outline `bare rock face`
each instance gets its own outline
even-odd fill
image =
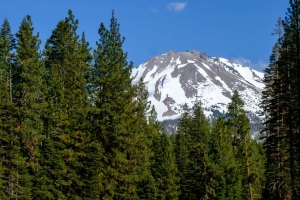
[[[163,118],[165,116],[170,116],[178,114],[178,113],[173,110],[172,109],[173,105],[177,102],[171,97],[170,98],[167,94],[167,96],[163,101],[163,102],[166,106],[168,110],[162,114]]]
[[[180,117],[179,107],[185,103],[191,106],[196,99],[201,100],[205,115],[209,118],[214,116],[214,113],[225,113],[234,90],[238,91],[245,104],[245,109],[251,119],[260,119],[259,113],[260,111],[259,102],[264,84],[262,83],[263,73],[242,65],[230,61],[224,58],[210,57],[204,53],[193,51],[182,52],[170,51],[162,55],[154,57],[144,63],[133,69],[132,76],[136,76],[133,82],[135,83],[142,77],[149,91],[149,99],[154,106],[157,112],[159,120],[174,119]]]

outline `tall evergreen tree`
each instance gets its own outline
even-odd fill
[[[287,105],[285,99],[283,102],[284,96],[284,89],[285,85],[283,79],[278,77],[282,77],[277,61],[279,57],[280,49],[281,49],[280,44],[276,44],[273,48],[273,52],[270,58],[270,63],[269,67],[265,69],[265,76],[264,81],[266,85],[262,98],[263,99],[262,103],[264,108],[265,126],[262,137],[265,139],[264,143],[264,147],[266,151],[267,160],[266,167],[266,186],[264,194],[267,198],[274,199],[280,199],[287,195],[289,190],[289,173],[286,169],[290,168],[287,165],[288,153],[286,148],[287,144],[286,131],[286,125],[284,124],[284,120],[286,117],[286,107]]]
[[[228,106],[228,111],[226,114],[227,125],[229,130],[229,134],[232,135],[232,143],[236,159],[239,166],[240,171],[239,175],[241,179],[242,183],[242,192],[241,197],[244,199],[253,199],[253,195],[252,186],[250,182],[249,184],[248,178],[251,172],[249,163],[250,155],[251,150],[249,146],[251,137],[250,134],[250,123],[248,118],[247,118],[245,110],[243,108],[244,104],[235,90],[231,100]]]
[[[15,59],[15,55],[14,51],[16,46],[16,39],[14,35],[14,34],[11,33],[11,28],[9,22],[7,18],[5,18],[3,23],[1,29],[0,33],[2,41],[1,51],[2,55],[2,65],[5,66],[6,66],[8,75],[9,76],[7,80],[8,81],[9,93],[11,102],[13,98],[12,93],[12,85],[13,71],[13,67]]]
[[[32,180],[39,168],[38,160],[39,156],[38,144],[41,140],[41,136],[43,125],[41,118],[41,114],[43,106],[43,79],[44,69],[40,57],[39,49],[40,41],[37,35],[33,35],[33,27],[31,17],[27,15],[23,20],[17,35],[16,58],[16,62],[13,69],[14,74],[12,82],[13,86],[13,100],[18,110],[17,119],[17,128],[16,130],[20,138],[20,147],[22,150],[22,162],[18,167],[23,171],[20,182],[24,184],[24,198],[29,199],[31,198]]]
[[[284,34],[281,41],[281,48],[280,57],[278,61],[280,68],[285,76],[282,77],[286,87],[284,88],[285,98],[283,102],[286,102],[287,107],[287,111],[286,118],[284,122],[286,126],[287,130],[287,145],[290,177],[290,187],[291,191],[292,199],[298,199],[300,196],[300,169],[299,171],[300,163],[299,149],[300,143],[300,88],[299,84],[300,78],[300,71],[299,67],[300,63],[300,41],[299,37],[300,29],[300,4],[299,0],[290,0],[290,7],[288,10],[287,15],[285,19]]]
[[[89,142],[89,135],[86,129],[86,120],[90,104],[87,91],[88,84],[86,79],[90,70],[90,63],[92,58],[89,52],[88,44],[83,36],[80,41],[76,32],[78,23],[70,9],[66,18],[58,23],[51,36],[47,41],[44,54],[47,75],[46,79],[47,89],[47,108],[44,114],[45,127],[44,132],[44,138],[41,148],[42,153],[41,164],[43,168],[39,185],[40,189],[39,192],[40,198],[84,198],[81,188],[84,184],[85,178],[82,174],[83,166],[81,161],[85,156],[85,144]]]
[[[247,178],[248,183],[251,183],[252,189],[252,195],[253,199],[262,199],[263,197],[263,193],[265,189],[266,178],[265,176],[266,156],[264,148],[263,150],[263,145],[262,141],[252,140],[250,142],[249,146],[250,152],[248,155],[249,157],[248,162],[250,173],[250,174]]]
[[[219,117],[214,123],[212,129],[210,140],[210,157],[211,161],[215,164],[214,167],[217,176],[218,184],[216,187],[216,195],[217,199],[224,200],[237,198],[235,194],[237,189],[238,183],[237,185],[238,179],[238,171],[233,148],[232,143],[232,137],[228,133],[228,129],[226,125],[225,117]]]
[[[136,89],[131,83],[132,79],[130,77],[133,64],[126,61],[128,54],[123,52],[122,47],[125,38],[120,36],[119,26],[113,12],[112,15],[110,28],[106,29],[103,23],[100,24],[99,33],[100,39],[97,44],[97,48],[94,52],[94,80],[93,84],[94,94],[94,101],[95,108],[93,117],[95,130],[93,134],[97,135],[97,137],[104,149],[104,155],[101,161],[101,165],[99,171],[99,176],[102,181],[103,186],[100,192],[100,198],[113,199],[137,199],[137,185],[140,181],[139,175],[144,171],[145,166],[143,154],[145,152],[144,143],[139,140],[144,139],[144,135],[137,127],[140,122],[136,122],[137,116],[136,109],[139,101],[136,101]]]
[[[252,138],[250,134],[250,123],[245,111],[243,108],[244,104],[240,98],[237,92],[235,91],[232,97],[232,102],[228,106],[228,111],[225,116],[226,118],[226,125],[228,130],[228,134],[232,141],[232,146],[237,166],[237,173],[238,177],[237,181],[237,186],[240,187],[238,197],[244,199],[252,199],[261,197],[262,187],[262,180],[264,180],[263,173],[264,159],[264,155],[259,155],[259,146]]]
[[[139,140],[139,144],[136,150],[141,153],[143,153],[143,157],[140,158],[141,168],[138,175],[139,179],[137,186],[137,194],[139,199],[156,199],[156,191],[155,182],[150,169],[151,165],[151,159],[154,155],[152,149],[153,141],[155,137],[159,130],[153,125],[152,121],[152,117],[147,118],[147,115],[153,113],[152,109],[149,113],[150,103],[148,100],[148,92],[142,79],[142,78],[134,85],[135,89],[135,101],[134,99],[135,106],[134,115],[135,119],[132,125],[133,131],[138,134]]]
[[[297,0],[290,0],[290,5],[284,23],[279,22],[280,28],[278,28],[279,39],[273,50],[273,54],[271,55],[269,67],[265,70],[266,74],[264,81],[266,84],[262,103],[264,108],[264,115],[266,116],[264,136],[266,138],[264,146],[268,157],[266,174],[267,178],[267,186],[265,194],[266,198],[275,199],[298,199],[300,195],[299,152],[300,126],[300,108],[299,104],[300,96],[299,77],[300,73],[299,66],[299,61],[300,45],[299,41],[300,2]]]
[[[151,167],[153,175],[155,179],[157,190],[157,199],[178,199],[179,195],[179,179],[177,169],[175,162],[175,157],[173,148],[169,137],[166,133],[162,133],[157,137],[153,146],[155,154],[154,161]]]
[[[190,150],[188,145],[189,143],[191,130],[192,128],[192,119],[190,115],[190,110],[187,104],[184,104],[182,108],[182,115],[179,121],[179,124],[177,133],[175,137],[174,152],[175,150],[176,163],[180,180],[180,194],[179,199],[188,199],[189,195],[191,194],[189,182],[189,169],[188,167],[190,163],[189,156]]]
[[[27,196],[23,189],[27,188],[26,187],[24,182],[20,182],[26,172],[24,172],[24,161],[21,150],[21,139],[18,133],[17,120],[16,116],[17,114],[17,109],[13,101],[13,86],[12,82],[13,78],[15,61],[15,52],[16,43],[15,38],[11,31],[10,25],[7,19],[5,19],[0,31],[0,60],[1,74],[0,78],[1,83],[0,88],[1,92],[0,107],[0,135],[2,172],[1,176],[2,190],[0,194],[2,199],[22,198]],[[18,165],[22,165],[19,170]],[[30,195],[30,190],[28,192]]]
[[[192,111],[192,126],[189,139],[188,145],[190,150],[189,151],[188,179],[190,191],[190,199],[213,199],[216,195],[215,188],[217,184],[215,175],[214,170],[208,155],[209,149],[208,143],[209,139],[210,131],[210,127],[209,123],[204,114],[202,110],[200,101],[195,101]]]
[[[153,107],[150,113],[149,120],[149,126],[154,128],[150,129],[155,132],[155,134],[153,139],[152,150],[154,154],[151,160],[151,169],[154,180],[155,178],[155,183],[157,191],[156,199],[178,199],[179,195],[179,179],[178,174],[177,167],[175,163],[175,156],[174,152],[173,145],[169,137],[166,133],[160,133],[161,128],[159,123],[156,118],[156,113]]]

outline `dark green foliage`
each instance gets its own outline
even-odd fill
[[[155,134],[153,140],[152,146],[153,156],[151,159],[151,170],[153,177],[155,181],[156,191],[157,194],[156,199],[178,199],[179,193],[179,179],[178,174],[177,167],[175,163],[175,158],[173,146],[171,141],[169,137],[166,133],[159,133],[160,128],[161,130],[159,122],[156,119],[156,113],[153,107],[150,113],[149,120],[149,127],[152,127],[152,130]]]
[[[211,199],[215,197],[215,188],[217,184],[215,177],[214,170],[209,158],[208,153],[209,148],[208,144],[210,132],[210,127],[209,123],[204,114],[201,107],[201,102],[197,101],[194,105],[192,111],[192,128],[190,134],[188,146],[189,146],[189,156],[188,177],[190,192],[190,199],[200,199],[202,198],[207,199]]]
[[[11,78],[10,73],[12,58],[12,50],[14,46],[14,40],[10,31],[10,26],[6,18],[1,28],[0,47],[0,74],[1,72],[0,81],[0,136],[0,143],[1,147],[0,151],[1,155],[0,159],[1,159],[0,171],[1,175],[0,183],[1,189],[0,198],[8,199],[10,195],[10,185],[11,179],[8,178],[10,174],[10,166],[11,158],[12,144],[14,137],[11,137],[14,131],[13,131],[16,121],[13,117],[13,114],[15,114],[16,110],[12,102],[11,94],[10,89]]]
[[[157,189],[158,199],[178,199],[179,193],[179,179],[177,173],[177,168],[175,164],[175,158],[173,148],[169,136],[163,133],[156,138],[153,146],[155,154],[154,162],[151,167],[153,176],[155,179]]]
[[[13,100],[18,110],[17,121],[17,131],[20,136],[20,147],[22,150],[24,161],[24,172],[27,175],[21,175],[27,180],[20,180],[20,182],[27,183],[26,188],[24,188],[24,192],[27,196],[23,198],[29,199],[31,194],[30,191],[34,191],[32,182],[36,173],[40,169],[38,161],[39,155],[39,149],[38,145],[41,140],[41,135],[43,127],[43,123],[41,119],[41,112],[43,108],[43,103],[44,97],[42,91],[44,89],[43,85],[44,71],[43,63],[41,62],[39,50],[40,40],[38,39],[38,35],[33,35],[33,27],[30,15],[26,16],[23,20],[17,34],[16,34],[18,42],[16,48],[16,63],[13,69],[14,73],[12,82],[13,86]]]
[[[51,36],[46,43],[46,48],[44,53],[45,57],[46,73],[47,71],[46,82],[47,86],[46,95],[47,107],[43,115],[45,126],[43,136],[43,141],[41,147],[41,163],[43,170],[41,171],[42,183],[37,183],[40,187],[40,198],[78,198],[82,196],[81,191],[81,187],[84,183],[86,177],[80,177],[84,171],[84,167],[80,161],[84,160],[86,143],[89,144],[89,134],[87,130],[86,120],[90,105],[88,98],[86,78],[90,70],[89,64],[92,58],[89,52],[88,44],[83,35],[81,41],[76,33],[78,23],[71,11],[68,11],[68,17],[58,23],[56,29],[54,29]]]
[[[250,155],[249,155],[251,151],[249,147],[251,138],[250,133],[250,124],[245,112],[243,108],[244,104],[238,94],[236,90],[231,98],[232,102],[228,106],[228,111],[226,115],[227,125],[228,129],[228,133],[232,138],[232,144],[237,166],[239,170],[238,176],[240,180],[238,180],[236,187],[243,187],[238,189],[242,199],[253,199],[253,193],[251,184],[247,180],[251,172],[249,164],[250,160]]]
[[[19,198],[31,199],[31,191],[31,178],[29,174],[27,166],[28,156],[27,151],[23,149],[25,145],[23,136],[19,130],[25,128],[20,124],[19,111],[18,107],[15,102],[15,94],[13,82],[15,80],[16,70],[16,63],[14,51],[16,47],[15,39],[10,30],[10,26],[7,19],[5,19],[0,32],[1,37],[0,42],[0,48],[1,56],[0,54],[1,76],[1,84],[0,117],[0,132],[1,156],[2,172],[1,181],[3,190],[0,194],[2,199]]]
[[[196,101],[198,102],[195,102],[192,111],[192,121],[193,127],[191,133],[191,140],[195,143],[203,143],[206,147],[209,138],[210,130],[210,125],[203,112],[200,101]]]
[[[265,162],[264,155],[261,145],[251,138],[250,133],[250,124],[245,112],[243,109],[243,104],[237,92],[234,92],[231,103],[228,106],[228,111],[223,118],[219,118],[214,122],[209,143],[209,156],[211,160],[212,171],[214,172],[214,176],[212,175],[209,177],[214,177],[217,181],[216,194],[217,199],[260,199],[263,188],[264,174],[264,166]]]
[[[262,194],[265,188],[265,185],[264,185],[266,181],[265,177],[265,173],[266,157],[265,152],[263,148],[263,143],[255,140],[251,140],[250,142],[249,149],[251,150],[249,156],[250,157],[249,161],[250,175],[248,175],[247,180],[248,182],[252,184],[252,187],[253,199],[257,199],[262,198]]]
[[[179,199],[187,199],[190,194],[188,179],[189,153],[189,146],[188,146],[190,134],[192,126],[191,125],[192,121],[187,104],[184,104],[182,108],[182,116],[180,119],[179,124],[178,131],[175,137],[175,141],[174,148],[176,159],[176,163],[180,180],[180,194]]]
[[[137,199],[142,192],[137,190],[137,184],[144,184],[146,180],[150,181],[148,165],[149,154],[147,146],[145,128],[146,123],[145,112],[147,109],[147,104],[145,101],[145,95],[143,91],[143,86],[134,87],[131,83],[131,75],[132,63],[128,64],[127,60],[127,54],[123,52],[122,47],[124,39],[119,32],[119,26],[113,12],[111,20],[110,26],[107,30],[102,22],[99,29],[100,39],[94,52],[94,59],[93,88],[95,108],[93,112],[93,125],[96,130],[92,133],[97,135],[98,141],[104,149],[104,153],[99,170],[99,177],[101,178],[103,186],[100,190],[100,198],[109,199]]]
[[[144,155],[140,158],[140,162],[142,166],[139,173],[139,180],[137,184],[137,191],[138,199],[157,199],[157,189],[153,175],[151,172],[151,160],[154,156],[153,150],[152,152],[153,142],[154,138],[159,134],[159,128],[158,123],[156,120],[156,113],[153,106],[149,114],[150,103],[148,100],[148,92],[141,78],[140,81],[135,85],[136,95],[135,93],[136,98],[135,102],[136,104],[135,117],[135,122],[132,126],[136,127],[135,130],[139,137],[139,143],[137,151]],[[147,113],[149,116],[147,120]]]
[[[285,196],[288,192],[288,187],[287,183],[290,181],[286,179],[290,176],[287,175],[288,171],[283,170],[287,168],[287,149],[284,147],[287,145],[286,134],[286,128],[284,127],[283,120],[285,118],[286,112],[284,112],[286,105],[283,105],[282,96],[283,83],[279,76],[278,64],[275,63],[279,56],[279,44],[276,44],[273,48],[273,53],[270,58],[270,66],[265,69],[265,76],[264,80],[266,87],[263,92],[262,103],[264,107],[265,121],[265,128],[263,134],[264,142],[264,146],[266,150],[267,159],[266,168],[266,187],[265,196],[271,199],[277,199],[281,196]],[[282,23],[279,19],[279,23],[282,27]]]
[[[173,140],[175,148],[176,162],[180,179],[180,199],[212,199],[216,197],[215,187],[217,186],[217,173],[214,164],[209,156],[209,148],[210,126],[208,121],[205,117],[202,110],[200,102],[196,102],[191,112],[185,103],[183,107],[183,113],[179,123],[178,132]]]
[[[264,108],[264,114],[266,117],[265,123],[265,128],[263,136],[265,139],[264,147],[267,155],[266,182],[266,189],[264,194],[265,198],[272,199],[299,199],[300,193],[299,155],[300,127],[300,107],[299,103],[300,97],[300,90],[299,83],[300,71],[299,67],[300,61],[300,39],[299,41],[300,4],[299,0],[290,0],[290,5],[284,21],[280,19],[278,21],[275,34],[279,36],[278,41],[273,48],[273,52],[270,58],[270,65],[265,71],[266,75],[264,80],[266,87],[263,93],[262,104]]]
[[[261,118],[257,117],[255,114],[248,112],[247,111],[247,116],[251,119],[250,124],[250,131],[251,135],[254,135],[256,139],[259,139],[261,137],[259,133],[264,129],[264,125],[262,123]],[[167,134],[172,135],[172,134],[176,134],[178,128],[179,118],[175,119],[170,119],[164,120],[160,123],[162,123]],[[210,124],[211,125],[213,121],[220,117],[224,117],[225,113],[221,113],[220,115],[215,115],[208,117]],[[214,112],[212,109],[211,112]]]
[[[219,118],[214,124],[212,129],[212,133],[210,141],[211,146],[210,151],[210,156],[212,161],[215,165],[214,168],[216,172],[217,180],[219,180],[219,184],[216,188],[216,193],[217,199],[232,199],[237,198],[240,196],[235,194],[238,192],[240,194],[238,184],[239,179],[237,165],[234,153],[234,149],[232,145],[232,136],[228,132],[228,127],[226,126],[226,122],[224,118]]]

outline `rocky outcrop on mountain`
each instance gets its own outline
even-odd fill
[[[226,112],[228,103],[229,103],[234,90],[238,91],[245,104],[245,108],[252,123],[259,121],[261,108],[259,107],[261,94],[264,85],[262,81],[263,77],[263,73],[248,67],[230,61],[224,58],[212,57],[208,56],[204,53],[196,51],[178,52],[174,51],[170,51],[162,55],[154,57],[144,63],[133,69],[132,74],[134,84],[142,77],[149,91],[149,99],[156,109],[159,121],[180,118],[180,106],[186,103],[191,106],[196,99],[201,100],[205,115],[209,118]]]

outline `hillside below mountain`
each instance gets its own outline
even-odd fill
[[[261,117],[259,114],[261,110],[260,105],[261,92],[264,87],[263,80],[263,73],[243,65],[229,61],[228,59],[208,56],[204,53],[196,51],[178,52],[174,51],[170,51],[166,53],[155,57],[142,64],[132,70],[132,75],[134,78],[133,83],[136,83],[142,77],[148,89],[149,95],[148,100],[154,105],[157,112],[158,120],[162,121],[176,119],[180,117],[180,106],[186,103],[191,107],[196,100],[200,100],[206,116],[210,119],[224,114],[227,110],[227,106],[230,101],[234,90],[238,91],[241,98],[245,104],[244,108],[251,122],[252,127],[261,123]]]

